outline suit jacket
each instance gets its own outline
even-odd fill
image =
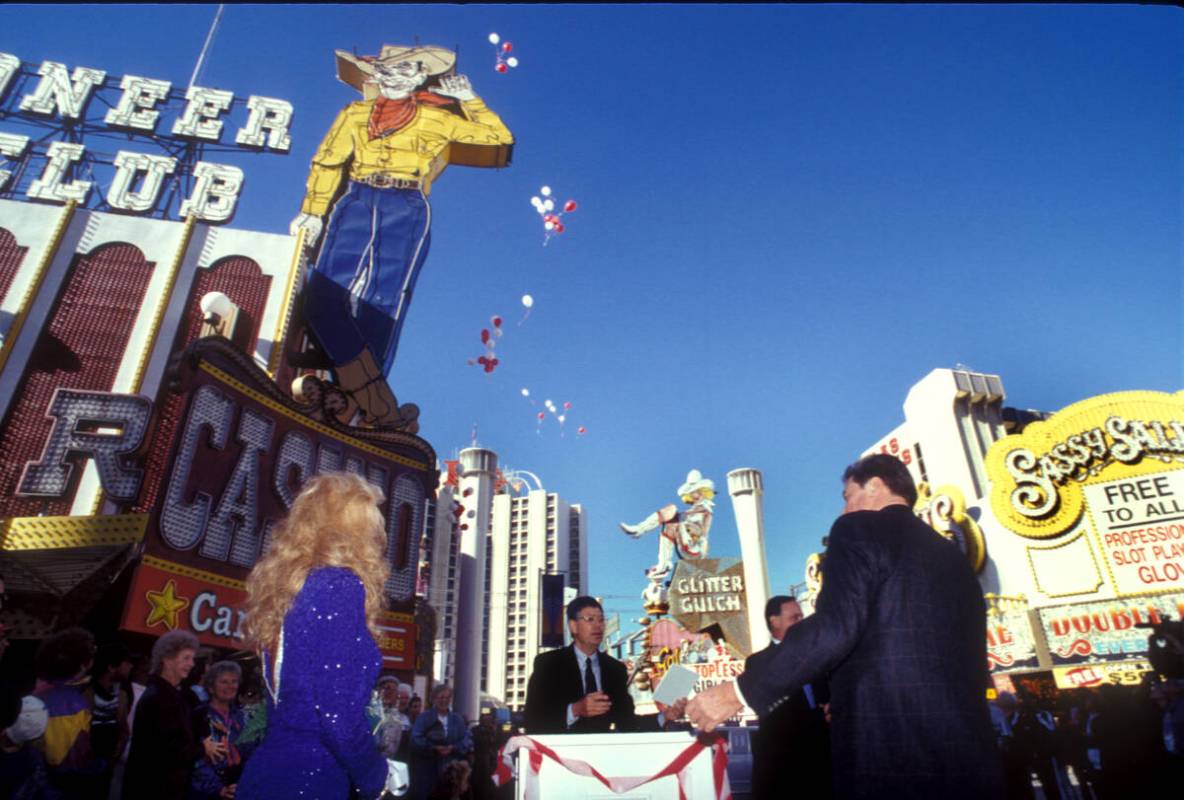
[[[768,663],[745,673],[737,680],[747,702],[759,714],[767,714],[778,698],[795,691],[819,674],[830,675],[832,756],[835,793],[838,797],[880,796],[898,798],[957,797],[961,800],[1000,797],[1002,788],[985,693],[987,682],[985,603],[978,582],[961,551],[914,516],[908,506],[896,505],[877,511],[855,512],[841,516],[831,528],[817,612],[788,630],[784,641]]]
[[[778,701],[772,709],[760,718],[759,727],[752,735],[751,748],[753,757],[752,780],[752,800],[798,796],[821,800],[831,797],[831,774],[829,728],[821,705],[829,700],[826,680],[812,680],[810,684],[815,704],[813,709],[804,689],[800,689]],[[745,671],[764,669],[775,656],[779,645],[771,644],[762,650],[752,654],[745,660]]]
[[[628,675],[625,665],[601,651],[596,654],[599,663],[602,691],[610,697],[612,708],[608,713],[595,717],[579,717],[571,728],[567,728],[567,706],[585,696],[584,681],[573,645],[536,655],[528,685],[525,712],[525,726],[527,734],[586,733],[605,733],[615,724],[615,731],[636,731],[643,727],[657,730],[653,717],[637,717],[634,712],[634,704],[627,688]]]

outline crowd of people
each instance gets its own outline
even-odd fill
[[[1184,681],[1170,680],[1127,686],[1112,685],[1063,693],[1045,701],[1029,692],[999,692],[992,709],[992,721],[1002,762],[1007,800],[1034,800],[1037,785],[1046,800],[1120,800],[1124,798],[1176,797],[1184,790]]]
[[[137,658],[115,643],[97,649],[91,632],[73,627],[47,638],[36,653],[32,692],[19,682],[0,691],[0,797],[30,800],[202,800],[218,798],[348,797],[353,789],[376,799],[383,791],[419,798],[483,794],[490,769],[476,782],[471,774],[475,741],[485,749],[476,753],[488,767],[491,739],[484,729],[475,737],[463,718],[450,710],[452,695],[448,685],[433,686],[429,708],[395,677],[381,677],[375,624],[388,571],[382,552],[385,542],[380,491],[356,476],[338,473],[309,480],[274,535],[274,545],[253,569],[249,584],[250,677],[244,680],[244,663],[208,658],[194,634],[176,628],[157,638],[147,658]]]
[[[109,800],[174,797],[195,800],[234,798],[239,777],[266,730],[266,709],[254,684],[244,683],[244,665],[230,659],[208,663],[208,655],[189,632],[174,631],[159,638],[148,660],[131,654],[120,644],[94,648],[90,632],[72,628],[47,639],[39,650],[35,691],[24,696],[14,687],[6,687],[0,699],[0,797],[16,800]],[[451,690],[445,683],[434,686],[428,710],[411,685],[386,674],[379,679],[366,712],[375,752],[409,767],[408,798],[469,797],[478,800],[495,797],[492,776],[498,750],[509,734],[500,730],[489,712],[471,727],[450,708]]]
[[[159,639],[150,659],[140,659],[118,644],[94,648],[90,633],[72,628],[44,641],[37,657],[37,687],[24,697],[9,689],[0,698],[0,797],[27,799],[181,797],[191,800],[233,799],[238,778],[267,726],[257,684],[244,680],[243,664],[225,660],[211,663],[192,635],[177,630]],[[1113,798],[1173,796],[1184,784],[1184,683],[1169,682],[1064,692],[1048,700],[1026,691],[1000,693],[990,709],[1008,800],[1109,800]],[[386,674],[377,681],[366,714],[376,752],[409,767],[408,798],[457,797],[490,800],[498,796],[492,780],[498,751],[510,734],[488,712],[472,727],[450,710],[451,692],[447,684],[434,687],[427,711],[411,685]],[[808,781],[819,797],[829,796],[828,783],[816,768]],[[792,725],[779,735],[793,751],[806,746]],[[786,786],[802,785],[802,776],[784,775]],[[778,608],[794,609],[791,602],[779,599]],[[774,746],[773,760],[787,757]]]
[[[0,796],[36,800],[104,800],[121,798],[176,797],[198,800],[233,797],[239,771],[262,734],[264,712],[256,694],[243,690],[243,667],[233,660],[212,661],[192,633],[176,630],[159,637],[147,658],[134,655],[118,642],[96,648],[90,631],[72,627],[44,640],[34,660],[35,682],[31,693],[22,695],[22,680],[4,685],[0,699]]]
[[[985,614],[978,584],[958,552],[911,515],[915,489],[898,461],[871,455],[844,473],[846,509],[832,529],[825,590],[810,618],[788,597],[772,597],[765,616],[774,644],[751,657],[742,676],[646,716],[635,714],[623,666],[600,650],[605,630],[604,610],[593,597],[577,597],[566,608],[573,645],[539,655],[532,672],[523,722],[526,734],[660,730],[687,715],[698,729],[710,731],[748,704],[767,726],[753,753],[784,773],[791,752],[828,738],[832,783],[812,783],[811,795],[1076,800],[1177,796],[1184,783],[1184,688],[1179,681],[1063,693],[1056,708],[1035,696],[1001,692],[993,705],[985,702]],[[504,798],[509,786],[495,789],[491,777],[507,733],[486,714],[473,726],[453,709],[449,685],[433,685],[425,705],[409,685],[381,673],[377,619],[388,574],[380,491],[356,475],[336,473],[316,476],[303,487],[248,580],[247,633],[251,649],[242,662],[213,658],[187,630],[171,630],[158,638],[145,659],[113,643],[98,647],[89,631],[72,627],[46,639],[35,654],[33,691],[6,686],[0,693],[0,797],[24,800],[180,800],[381,797],[384,792],[414,798]],[[755,796],[785,797],[787,791],[756,780]],[[902,629],[899,618],[923,606],[929,615]],[[799,769],[825,770],[826,753],[820,750]]]

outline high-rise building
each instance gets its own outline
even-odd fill
[[[567,587],[579,594],[586,593],[588,585],[587,562],[587,533],[585,515],[581,505],[568,503],[557,494],[538,488],[520,496],[502,494],[494,497],[489,543],[490,589],[489,618],[485,639],[486,654],[483,685],[487,693],[499,697],[514,710],[525,704],[527,682],[534,658],[540,651],[541,617],[541,575],[565,573]]]
[[[533,659],[541,650],[541,575],[563,573],[566,587],[580,595],[588,590],[587,524],[583,508],[543,489],[537,478],[532,489],[516,475],[499,472],[486,490],[483,483],[465,484],[460,478],[466,468],[449,463],[449,470],[443,473],[431,527],[426,531],[425,546],[429,572],[426,596],[438,615],[433,668],[436,679],[455,683],[459,630],[465,628],[460,600],[459,548],[464,525],[476,523],[481,508],[490,508],[481,564],[474,564],[472,574],[480,576],[481,587],[474,587],[484,599],[478,637],[465,637],[465,645],[480,647],[480,685],[482,692],[497,697],[516,710],[524,706],[527,680]]]

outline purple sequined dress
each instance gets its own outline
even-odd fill
[[[351,784],[359,789],[362,798],[377,798],[384,787],[388,764],[376,748],[364,712],[381,665],[381,656],[365,624],[363,583],[352,571],[342,568],[320,568],[311,572],[284,620],[282,665],[279,671],[278,703],[268,695],[268,723],[265,738],[246,766],[236,792],[236,800],[309,798],[313,800],[332,800],[349,797]],[[272,692],[278,690],[268,659],[264,659]]]

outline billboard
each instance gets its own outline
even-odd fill
[[[144,396],[57,387],[47,405],[48,428],[38,458],[23,462],[11,499],[52,504],[72,495],[83,470],[95,470],[106,514],[47,518],[73,542],[126,547],[132,532],[141,549],[121,619],[124,629],[155,635],[176,629],[191,630],[205,645],[242,648],[246,578],[305,481],[318,473],[343,470],[363,477],[382,490],[390,575],[384,589],[390,611],[383,620],[382,651],[389,668],[411,667],[416,631],[413,618],[418,542],[434,477],[434,452],[425,441],[407,433],[348,428],[317,407],[302,406],[283,394],[251,358],[225,339],[205,338],[190,346],[179,360],[169,388],[156,404]],[[6,547],[28,551],[60,546],[35,535],[37,516],[7,520]],[[84,543],[69,522],[111,520],[135,531],[111,537],[95,526]]]
[[[117,76],[97,68],[45,60],[39,63],[22,62],[16,54],[0,52],[0,197],[60,203],[73,202],[87,209],[148,215],[177,220],[191,216],[211,224],[231,221],[246,177],[240,166],[207,159],[206,155],[254,152],[288,153],[293,106],[286,100],[258,95],[237,98],[232,91],[196,86],[182,88],[165,79],[128,74]]]
[[[1046,643],[1051,664],[1054,668],[1106,662],[1116,663],[1146,657],[1149,631],[1140,625],[1156,624],[1169,617],[1176,619],[1184,618],[1184,593],[1178,592],[1154,596],[1108,600],[1036,609],[1039,625]]]
[[[991,480],[990,503],[993,514],[1009,531],[1034,542],[1049,541],[1053,549],[1080,551],[1083,563],[1097,562],[1102,593],[1106,585],[1118,598],[1184,590],[1184,393],[1138,391],[1102,395],[1071,405],[1046,420],[1029,424],[1022,433],[997,440],[987,454],[986,465]],[[1039,554],[1043,558],[1054,551],[1044,547]]]
[[[671,617],[686,630],[694,633],[707,632],[726,643],[740,659],[751,653],[747,594],[744,582],[743,562],[737,558],[699,559],[678,561],[669,586],[669,605]]]
[[[1038,669],[1040,665],[1036,641],[1033,632],[1029,611],[1025,608],[999,609],[988,612],[987,631],[987,655],[988,667],[991,673],[1009,672]]]

